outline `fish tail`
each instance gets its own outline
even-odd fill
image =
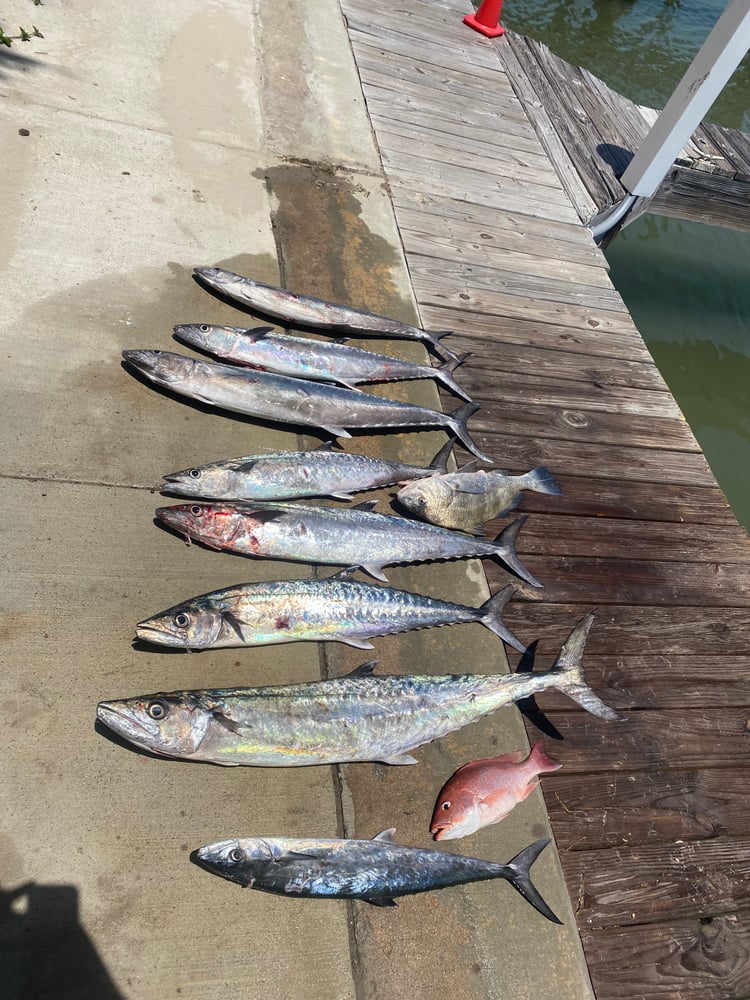
[[[447,360],[437,368],[433,370],[433,377],[440,382],[453,393],[467,401],[472,402],[471,398],[458,384],[453,378],[453,374],[458,367],[465,363],[472,355],[469,352],[451,359]]]
[[[539,588],[543,587],[524,566],[517,554],[515,547],[515,542],[520,531],[527,518],[523,514],[505,528],[496,538],[494,543],[497,548],[498,554],[510,569],[519,577],[533,586]]]
[[[466,425],[469,417],[481,408],[478,403],[467,402],[446,416],[446,421],[466,449],[485,462],[492,463],[492,459],[481,451],[471,438]]]
[[[439,331],[435,332],[421,331],[421,339],[432,347],[436,354],[446,360],[455,360],[458,356],[444,345],[439,342],[444,338],[452,335],[453,331]]]
[[[535,468],[523,476],[524,483],[524,487],[533,491],[553,495],[562,495],[562,491],[548,468],[544,466],[540,466]]]
[[[530,869],[541,853],[550,842],[549,838],[543,838],[533,843],[520,852],[509,862],[503,866],[503,875],[518,892],[539,912],[553,923],[561,924],[562,922],[553,912],[531,881]]]
[[[611,721],[625,721],[627,717],[606,705],[587,684],[584,676],[582,661],[586,639],[594,620],[594,614],[592,611],[576,625],[565,642],[549,674],[551,684],[593,715]]]
[[[505,606],[515,593],[515,589],[512,584],[509,584],[483,604],[479,610],[481,614],[480,622],[519,652],[525,652],[525,648],[513,633],[508,629],[503,620],[502,613]]]

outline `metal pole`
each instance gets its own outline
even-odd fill
[[[750,0],[731,0],[696,56],[688,70],[621,177],[621,183],[633,196],[645,198],[653,196],[683,147],[713,104],[750,47]]]

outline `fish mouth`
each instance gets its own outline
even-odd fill
[[[146,739],[153,737],[153,733],[134,716],[121,708],[115,703],[100,702],[97,706],[96,713],[98,720],[118,735],[141,745],[146,745]]]
[[[457,835],[454,833],[452,827],[445,825],[441,825],[437,826],[433,826],[430,831],[435,841],[439,841],[455,839]]]
[[[144,621],[137,624],[135,628],[136,638],[160,645],[167,645],[179,647],[183,647],[187,646],[187,641],[177,637],[171,630]]]
[[[166,508],[159,508],[155,510],[155,517],[164,524],[183,533],[187,533],[187,520],[184,511],[172,509],[174,508],[164,507]]]

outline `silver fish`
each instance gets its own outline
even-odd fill
[[[156,518],[183,535],[187,541],[194,539],[212,548],[253,556],[360,568],[378,580],[388,581],[383,568],[388,565],[485,556],[497,557],[518,576],[535,587],[543,586],[528,572],[517,555],[514,543],[526,517],[518,517],[492,542],[471,538],[444,528],[374,511],[371,507],[378,501],[369,501],[351,508],[342,508],[282,503],[197,502],[156,509]]]
[[[348,334],[388,337],[419,340],[452,357],[456,357],[438,343],[442,338],[449,335],[452,331],[430,332],[414,326],[352,307],[292,292],[279,287],[268,285],[224,269],[213,267],[196,267],[193,272],[199,280],[210,288],[260,314],[293,326],[299,325],[313,329]]]
[[[471,401],[454,379],[453,372],[471,355],[467,354],[446,362],[437,368],[379,354],[344,343],[301,338],[273,332],[272,328],[264,327],[253,329],[205,324],[188,324],[174,326],[174,336],[191,346],[228,361],[292,377],[330,382],[353,389],[357,384],[420,379],[433,379],[464,400]]]
[[[330,441],[310,451],[273,453],[249,456],[203,465],[164,476],[165,484],[161,492],[183,496],[222,500],[279,500],[329,496],[347,501],[357,492],[446,472],[446,464],[454,443],[453,438],[444,444],[428,467],[411,466],[363,455],[332,451]]]
[[[151,382],[208,405],[268,420],[322,428],[337,437],[351,437],[347,429],[429,428],[442,427],[454,434],[468,450],[484,460],[489,461],[472,440],[466,426],[467,419],[480,408],[478,404],[466,403],[450,414],[368,394],[362,391],[200,360],[160,350],[129,350],[122,353],[124,361]]]
[[[547,467],[540,466],[523,475],[513,476],[502,470],[461,471],[434,477],[427,483],[407,482],[397,493],[397,501],[412,513],[434,524],[475,534],[482,534],[484,521],[509,513],[521,502],[524,489],[552,495],[561,495],[561,491]]]
[[[305,766],[378,761],[394,765],[416,764],[412,751],[515,702],[553,687],[563,692],[597,717],[611,721],[624,718],[601,701],[585,681],[582,664],[583,648],[594,615],[588,615],[572,630],[551,670],[537,673],[436,675],[372,675],[377,660],[364,664],[346,676],[327,680],[286,685],[181,691],[151,694],[99,703],[97,719],[134,745],[162,756],[230,766]]]
[[[530,880],[530,868],[550,841],[544,838],[531,844],[505,865],[439,851],[419,849],[397,844],[393,840],[394,829],[383,831],[371,840],[305,839],[266,837],[236,838],[203,846],[196,851],[196,861],[211,872],[240,885],[288,897],[358,899],[382,907],[395,905],[395,898],[472,882],[498,878],[506,880],[544,917],[554,923],[561,923]]]
[[[387,587],[382,587],[349,579],[345,573],[326,579],[245,583],[192,598],[139,623],[136,628],[137,638],[161,645],[190,649],[248,646],[307,640],[338,641],[358,648],[372,649],[369,638],[412,630],[460,623],[479,622],[521,652],[525,648],[503,623],[502,610],[515,592],[510,584],[478,608],[469,607]]]

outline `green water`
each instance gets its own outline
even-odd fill
[[[607,250],[613,282],[622,295],[644,339],[684,413],[739,521],[750,530],[750,233],[645,215],[621,232]],[[664,105],[725,6],[715,0],[665,3],[658,0],[506,0],[501,19],[507,27],[541,40],[568,62],[585,66],[615,89],[639,103],[658,108]],[[750,133],[750,58],[746,57],[710,112],[709,119]]]

